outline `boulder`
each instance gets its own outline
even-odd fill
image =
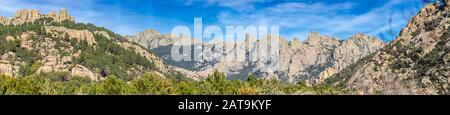
[[[90,80],[97,81],[99,80],[99,76],[98,76],[93,72],[91,71],[87,68],[81,65],[75,65],[71,70],[71,75],[78,76],[86,77],[90,79]]]
[[[8,41],[14,41],[15,40],[14,37],[11,36],[7,36],[6,39]]]
[[[13,67],[11,64],[0,64],[0,74],[3,74],[9,76],[14,76]]]

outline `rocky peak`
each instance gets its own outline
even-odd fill
[[[31,10],[27,9],[25,10],[21,10],[17,11],[14,17],[14,19],[20,20],[24,21],[33,20],[33,21],[40,18],[40,14],[38,10]]]
[[[143,31],[145,32],[143,32],[139,34],[152,35],[160,35],[160,33],[158,31],[151,29],[147,30]]]
[[[74,20],[72,16],[70,16],[67,9],[64,9],[60,10],[59,16],[58,14],[53,18],[58,22],[65,21],[65,20],[73,22]]]
[[[360,33],[358,33],[349,38],[349,40],[345,41],[342,46],[344,46],[350,44],[349,42],[351,42],[356,45],[360,47],[364,47],[364,49],[374,49],[372,48],[366,48],[369,47],[377,47],[384,46],[385,43],[382,41],[373,37],[365,35],[366,34]]]
[[[69,21],[74,22],[74,18],[71,16],[69,14],[67,10],[68,9],[62,9],[58,14],[54,12],[50,12],[49,14],[45,15],[40,14],[40,11],[38,10],[30,9],[26,9],[24,10],[20,10],[16,12],[15,16],[9,19],[4,17],[0,17],[0,24],[7,25],[18,25],[29,22],[33,22],[39,19],[44,18],[50,18],[54,19],[54,21],[58,22],[67,21],[65,20]]]
[[[142,32],[136,34],[132,36],[126,36],[128,37],[135,38],[133,39],[131,40],[138,40],[153,39],[157,39],[161,38],[157,36],[160,36],[160,33],[152,29],[148,29],[150,30],[146,30]]]
[[[301,45],[301,41],[297,38],[293,38],[293,39],[290,43],[291,46],[296,47],[300,46]]]

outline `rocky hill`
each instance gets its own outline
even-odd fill
[[[437,4],[430,4],[424,7],[417,15],[413,17],[395,40],[380,50],[366,57],[338,74],[332,79],[327,80],[328,83],[344,87],[357,94],[445,94],[450,94],[450,33],[450,5],[450,0],[445,0],[447,6],[441,7]]]
[[[73,17],[69,15],[68,11],[64,9],[58,13],[52,12],[48,14],[42,14],[37,10],[23,10],[17,11],[16,15],[10,18],[0,17],[0,73],[6,75],[15,77],[54,72],[64,72],[69,73],[74,76],[83,76],[95,81],[100,80],[107,76],[114,75],[126,80],[139,76],[144,73],[152,71],[165,74],[171,73],[169,67],[165,66],[162,60],[145,48],[141,47],[140,45],[129,42],[124,38],[104,28],[98,27],[91,24],[76,23]]]
[[[176,62],[171,59],[171,49],[174,44],[174,42],[184,38],[176,38],[170,35],[165,35],[153,30],[148,30],[132,36],[126,36],[129,40],[137,43],[150,49],[163,59],[169,64],[190,71],[183,71],[190,78],[200,78],[212,73],[216,70],[223,72],[230,78],[235,79],[245,79],[249,74],[260,76],[264,78],[275,78],[285,82],[294,83],[301,81],[305,81],[308,83],[321,83],[328,77],[338,72],[359,59],[383,47],[384,43],[378,39],[361,34],[357,34],[344,41],[333,37],[320,35],[318,32],[312,32],[306,41],[302,42],[297,39],[290,41],[281,38],[280,43],[280,66],[278,71],[267,72],[263,71],[264,67],[260,66],[264,63],[261,61],[254,62],[244,61],[227,61],[223,60],[203,61],[190,61]],[[204,43],[197,39],[194,43],[209,46],[211,48],[223,46],[226,43],[222,42]],[[247,37],[245,41],[238,41],[235,45],[238,47],[235,49],[245,49],[245,42],[252,37]],[[248,56],[248,51],[244,53]],[[256,43],[260,44],[261,42]]]

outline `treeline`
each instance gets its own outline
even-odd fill
[[[0,75],[0,95],[296,95],[303,94],[310,95],[314,94],[321,95],[333,95],[346,94],[346,91],[327,86],[307,86],[303,83],[295,84],[285,84],[277,80],[263,80],[250,75],[246,81],[238,80],[227,80],[224,74],[217,72],[200,81],[174,79],[174,78],[161,76],[155,73],[147,73],[139,77],[127,82],[118,78],[115,76],[110,76],[103,80],[98,82],[92,81],[84,77],[72,76],[68,73],[62,72],[58,72],[54,73],[41,74],[24,77],[11,77],[3,75]]]

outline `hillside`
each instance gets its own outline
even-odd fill
[[[343,87],[356,94],[427,94],[450,94],[450,40],[450,6],[446,6],[441,8],[436,4],[427,4],[417,15],[413,17],[395,40],[380,50],[360,60],[355,64],[344,70],[338,74],[332,79],[327,80],[328,83]],[[445,0],[446,4],[450,4],[450,0]]]

